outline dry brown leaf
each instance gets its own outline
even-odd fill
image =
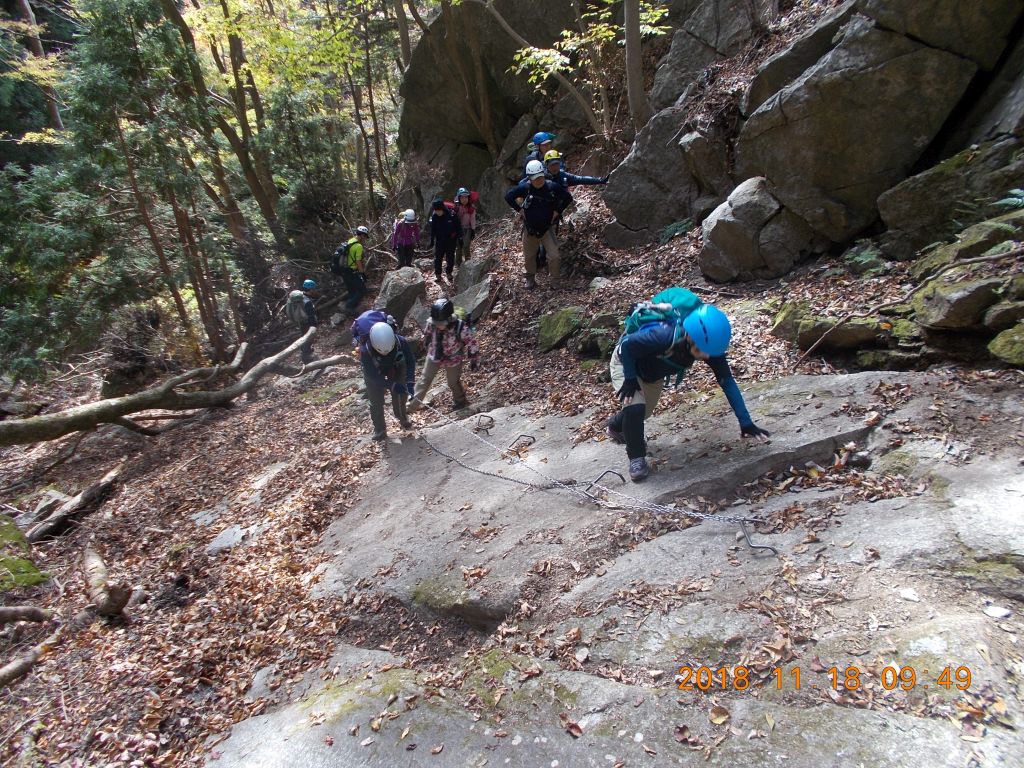
[[[430,754],[435,755],[440,754],[444,748],[444,744],[440,744],[430,749]]]
[[[656,751],[645,744],[641,746],[645,752],[650,755],[657,755]]]
[[[410,727],[405,727],[407,728],[404,728],[399,737],[399,741],[403,741],[409,734],[411,729]]]
[[[709,716],[710,721],[714,724],[719,725],[725,724],[731,716],[729,710],[720,705],[714,705],[710,711]]]

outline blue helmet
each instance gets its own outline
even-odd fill
[[[302,290],[312,290],[317,288],[317,284],[314,280],[310,279],[306,279],[302,285]]]
[[[557,135],[545,132],[537,132],[532,138],[532,142],[538,147],[542,144],[552,141]]]
[[[684,319],[682,324],[684,330],[700,351],[711,357],[715,357],[724,354],[729,345],[731,338],[731,326],[727,317],[720,309],[710,304],[704,304],[692,312]]]

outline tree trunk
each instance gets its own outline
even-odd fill
[[[400,40],[401,60],[403,69],[408,68],[411,61],[411,49],[408,20],[405,14],[402,0],[393,0],[394,11],[396,16]]]
[[[32,606],[4,606],[0,608],[0,625],[21,621],[42,622],[47,621],[53,618],[53,611]]]
[[[159,262],[163,276],[170,292],[178,314],[180,323],[193,350],[196,360],[201,360],[202,356],[197,338],[183,300],[177,286],[160,238],[154,226],[146,199],[138,185],[134,161],[125,140],[119,115],[115,114],[113,121],[127,169],[130,184],[137,207]]]
[[[69,500],[42,521],[30,528],[26,534],[26,540],[31,543],[35,543],[41,540],[58,534],[68,527],[70,523],[83,514],[91,511],[109,494],[121,471],[123,464],[119,464],[105,475],[101,480],[87,488]]]
[[[374,88],[372,70],[368,15],[364,17],[364,56],[366,72],[366,87],[367,103],[374,130],[373,142],[379,177],[389,194],[393,191],[393,184],[389,176],[389,170],[385,161],[385,153],[382,149],[382,139],[380,125],[377,115],[374,96]]]
[[[186,48],[190,52],[189,63],[191,77],[197,92],[200,115],[212,120],[228,142],[240,165],[246,182],[256,201],[262,215],[280,248],[287,249],[290,244],[277,216],[274,198],[267,192],[257,172],[248,146],[222,115],[216,112],[211,116],[207,111],[207,104],[212,100],[227,103],[223,98],[214,95],[208,89],[198,61],[199,56],[191,29],[184,20],[174,0],[160,0],[161,7],[167,17],[175,26]],[[277,196],[275,188],[272,196]],[[233,113],[237,107],[232,106]]]
[[[625,50],[627,97],[634,129],[637,133],[654,117],[652,107],[644,89],[644,78],[642,62],[642,41],[640,31],[640,0],[623,0],[624,12]]]
[[[29,0],[16,0],[24,22],[32,26],[33,30],[27,34],[29,48],[35,58],[45,59],[46,55],[37,31],[37,21]],[[60,113],[56,94],[50,86],[41,86],[46,102],[50,128],[59,131],[64,131],[64,126]]]
[[[176,388],[189,383],[202,383],[222,374],[238,372],[248,346],[242,343],[231,365],[193,369],[174,377],[159,385],[135,394],[103,400],[69,409],[65,411],[22,419],[9,419],[0,421],[0,447],[51,440],[78,431],[92,429],[102,424],[118,424],[138,427],[125,420],[126,415],[153,409],[172,410],[186,410],[227,406],[236,398],[250,391],[256,384],[316,333],[315,326],[276,355],[262,360],[252,367],[236,382],[219,390],[205,390],[181,392]],[[340,355],[328,360],[321,360],[305,366],[305,370],[314,370],[347,361],[355,362],[349,355]]]
[[[355,84],[350,68],[346,67],[346,75],[353,98],[354,110],[365,154],[365,160],[364,164],[367,199],[367,218],[371,218],[375,208],[374,201],[375,194],[372,169],[370,161],[371,151],[370,140],[366,130],[362,115],[362,87]]]
[[[105,617],[114,617],[120,615],[126,606],[132,594],[132,590],[130,586],[119,584],[110,584],[107,568],[104,562],[97,552],[90,547],[85,550],[82,560],[82,568],[85,576],[88,596],[91,604],[98,614]]]

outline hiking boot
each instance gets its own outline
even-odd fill
[[[387,435],[386,431],[375,431],[372,436],[372,440],[378,442],[382,442],[387,440]]]
[[[447,272],[446,275],[447,279],[449,282],[453,281],[453,273],[451,272]]]
[[[400,422],[401,427],[405,430],[409,430],[413,429],[413,424],[407,419]]]
[[[612,441],[618,444],[625,444],[626,440],[623,431],[615,429],[610,423],[606,425],[606,434]]]
[[[452,410],[453,412],[458,411],[469,406],[469,400],[464,400],[462,401],[458,401],[453,403]]]
[[[629,471],[630,477],[633,482],[639,482],[648,477],[650,472],[645,456],[630,460]]]
[[[527,274],[525,277],[524,287],[531,290],[537,287],[535,276],[531,274]]]

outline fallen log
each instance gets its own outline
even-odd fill
[[[48,650],[58,645],[62,641],[64,627],[60,626],[40,643],[33,647],[29,651],[0,668],[0,688],[4,687],[26,675]]]
[[[92,607],[100,616],[111,617],[120,615],[128,603],[132,593],[131,587],[119,584],[110,584],[107,568],[104,562],[97,552],[91,548],[87,548],[83,555],[82,566],[86,581],[87,593]]]
[[[248,345],[242,343],[231,365],[197,368],[171,378],[161,384],[135,394],[102,400],[55,413],[21,419],[0,421],[0,447],[55,439],[75,432],[92,429],[103,424],[115,424],[132,427],[126,416],[142,411],[157,410],[177,411],[227,406],[235,399],[251,390],[263,376],[274,371],[277,365],[295,352],[317,332],[314,326],[283,350],[256,363],[235,382],[219,390],[178,391],[180,386],[201,384],[221,375],[238,373]],[[351,358],[339,356],[331,359],[340,361]],[[136,425],[136,431],[150,431]],[[321,367],[326,367],[326,361],[319,361]]]
[[[33,606],[0,606],[0,625],[22,621],[42,622],[50,620],[53,616],[52,612],[48,610]]]
[[[111,470],[99,481],[81,492],[64,503],[43,520],[29,529],[25,536],[26,540],[30,543],[35,543],[45,538],[59,534],[74,520],[85,513],[93,510],[98,503],[109,493],[123,468],[123,464],[119,464]]]

